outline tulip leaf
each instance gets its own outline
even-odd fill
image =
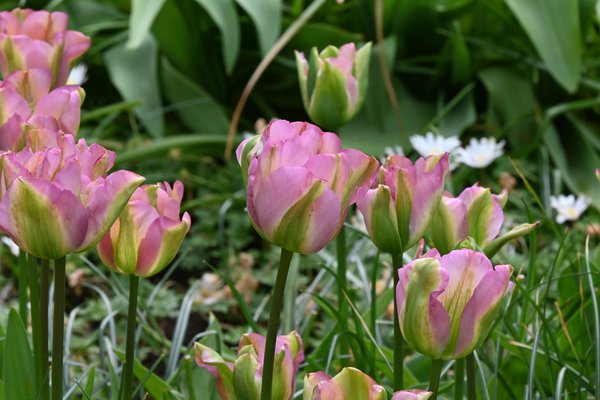
[[[129,28],[129,38],[127,44],[127,49],[135,49],[142,45],[149,32],[153,22],[160,11],[166,0],[156,0],[152,1],[140,0],[132,0],[131,9]]]
[[[143,382],[144,387],[153,399],[172,400],[180,398],[175,389],[157,375],[143,365],[137,358],[134,362],[134,374],[139,381]],[[125,361],[125,353],[115,349],[115,353],[121,361]]]
[[[111,81],[124,99],[128,101],[141,101],[141,105],[133,110],[152,136],[157,137],[163,136],[164,122],[161,97],[158,82],[157,60],[158,50],[156,42],[151,37],[147,37],[137,49],[128,49],[122,44],[113,47],[105,53],[105,59]]]
[[[3,364],[4,399],[36,399],[35,395],[33,373],[34,369],[33,358],[25,328],[16,310],[11,308],[8,319],[6,336],[5,341],[5,350]]]
[[[240,48],[240,35],[238,15],[233,0],[221,0],[217,1],[211,0],[196,0],[197,3],[200,4],[211,17],[221,32],[224,61],[225,67],[227,74],[231,73],[237,60]],[[272,24],[274,21],[268,21]]]
[[[577,88],[581,70],[581,50],[579,8],[577,1],[554,0],[505,0],[507,4],[527,34],[555,80],[568,92],[573,93]]]
[[[222,107],[210,94],[172,66],[172,64],[164,57],[161,63],[161,75],[165,97],[190,129],[197,132],[226,133],[228,126],[228,118]]]
[[[267,53],[273,45],[279,36],[281,27],[282,5],[282,0],[236,0],[239,6],[243,8],[253,21],[258,35],[259,46],[263,55]]]

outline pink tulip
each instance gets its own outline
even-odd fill
[[[42,68],[52,71],[52,80],[53,86],[65,85],[69,71],[77,58],[87,51],[91,43],[88,37],[79,32],[67,30],[68,16],[61,12],[35,11],[28,9],[16,9],[11,12],[0,12],[0,70],[4,77],[16,70],[28,70],[34,68]]]
[[[110,268],[122,273],[146,277],[151,276],[159,272],[171,262],[176,255],[185,236],[189,231],[191,223],[191,217],[186,211],[180,219],[180,206],[183,196],[183,185],[180,181],[176,181],[172,188],[167,182],[151,185],[145,185],[137,189],[132,196],[120,216],[98,245],[98,252],[102,261]]]
[[[489,259],[482,253],[467,249],[453,251],[443,257],[434,249],[410,263],[399,270],[399,282],[396,288],[399,322],[405,340],[415,350],[434,359],[459,359],[469,354],[484,341],[492,326],[502,299],[509,288],[512,269],[511,265],[500,265],[493,267]]]
[[[96,144],[88,146],[82,138],[77,144],[71,135],[63,135],[59,140],[58,147],[35,151],[28,149],[17,152],[5,152],[0,158],[2,184],[0,188],[0,229],[12,238],[24,251],[42,259],[58,259],[70,253],[81,252],[94,246],[114,222],[134,190],[145,179],[135,173],[121,170],[107,176],[107,171],[113,166],[115,154]]]
[[[303,400],[387,400],[387,395],[385,388],[379,385],[370,377],[359,370],[351,367],[346,367],[334,377],[332,377],[322,371],[307,374],[304,381]]]
[[[423,236],[428,225],[439,204],[442,195],[445,177],[448,170],[448,153],[441,156],[430,156],[425,159],[420,158],[413,164],[408,158],[398,155],[388,157],[385,165],[381,167],[376,185],[366,193],[364,197],[357,202],[358,208],[364,217],[367,229],[374,243],[380,250],[397,255],[416,244]]]
[[[255,229],[267,240],[289,251],[301,253],[315,253],[333,240],[343,225],[348,208],[360,196],[359,189],[367,183],[377,167],[377,160],[353,149],[342,150],[340,139],[333,133],[321,131],[317,126],[308,123],[277,120],[269,124],[258,142],[256,138],[247,139],[238,147],[237,156],[242,168],[247,165],[247,209]]]
[[[195,343],[195,356],[196,362],[200,367],[204,368],[217,378],[217,387],[222,400],[260,399],[262,380],[262,364],[264,357],[266,338],[260,334],[252,333],[243,335],[238,347],[238,358],[233,362],[227,362],[215,351],[199,343]],[[304,358],[301,336],[293,330],[290,334],[278,336],[276,342],[275,366],[273,378],[273,385],[272,400],[292,400],[296,385],[296,374]]]

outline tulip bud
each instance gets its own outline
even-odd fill
[[[305,253],[315,253],[333,240],[343,225],[349,206],[357,201],[361,187],[367,184],[377,167],[377,160],[353,149],[342,150],[340,139],[333,133],[321,131],[317,126],[303,122],[292,122],[277,120],[270,123],[260,137],[260,143],[255,139],[247,139],[237,148],[238,161],[243,169],[247,164],[247,211],[256,230],[265,240],[292,252]]]
[[[98,246],[98,252],[103,263],[110,268],[122,273],[146,277],[154,275],[159,272],[169,264],[176,255],[186,234],[190,230],[191,220],[190,216],[186,211],[180,219],[180,206],[183,196],[183,185],[180,181],[176,181],[172,188],[167,182],[150,185],[144,185],[136,190],[121,214],[108,233],[103,237]]]
[[[0,71],[5,79],[12,72],[18,70],[28,70],[34,68],[43,68],[52,72],[52,87],[60,86],[65,84],[70,70],[77,58],[87,51],[91,43],[88,37],[79,32],[67,30],[68,16],[62,12],[35,11],[28,9],[16,9],[11,12],[0,12]]]
[[[359,370],[351,367],[345,368],[333,378],[325,373],[321,372],[310,373],[305,376],[303,395],[303,400],[328,400],[332,399],[339,400],[387,400],[387,394],[384,388],[376,383],[373,379]]]
[[[425,400],[432,396],[432,392],[416,389],[411,390],[405,390],[394,393],[391,400]]]
[[[431,156],[426,159],[420,158],[413,164],[407,157],[396,155],[387,158],[386,163],[380,170],[377,186],[367,191],[364,197],[356,203],[364,218],[367,229],[374,243],[380,250],[393,254],[399,254],[416,244],[422,237],[440,201],[442,195],[445,177],[448,170],[448,154],[441,156]]]
[[[96,144],[88,146],[82,138],[76,145],[71,135],[63,135],[59,140],[59,146],[38,151],[27,149],[15,153],[6,151],[0,158],[0,172],[3,183],[0,187],[0,230],[9,235],[20,248],[36,257],[47,259],[58,259],[68,254],[84,251],[94,246],[114,222],[136,188],[143,182],[144,178],[134,173],[122,170],[106,175],[114,162],[115,154]]]
[[[600,168],[597,168],[595,172],[598,179],[599,181],[600,179]]]
[[[513,268],[509,265],[500,265],[493,267],[489,259],[482,253],[466,249],[453,251],[441,257],[435,248],[399,270],[399,282],[396,288],[396,294],[400,327],[407,343],[415,350],[434,359],[459,359],[469,354],[484,341],[492,326],[502,299],[510,287],[510,278]]]
[[[253,333],[243,335],[238,347],[238,356],[234,363],[225,362],[222,357],[211,349],[199,343],[195,344],[196,363],[201,367],[206,369],[217,378],[218,389],[222,399],[234,400],[239,399],[256,400],[260,399],[262,380],[262,366],[265,349],[266,337]],[[301,337],[294,331],[288,335],[278,336],[276,342],[276,349],[273,380],[272,400],[292,400],[296,384],[296,374],[304,358]]]
[[[336,129],[347,123],[359,110],[362,105],[368,86],[368,74],[371,44],[370,42],[357,51],[354,43],[349,43],[338,48],[330,45],[319,54],[317,49],[313,47],[308,62],[302,52],[296,52],[296,60],[301,92],[305,109],[313,122],[331,129]]]

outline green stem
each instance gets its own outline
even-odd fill
[[[340,321],[346,321],[348,318],[348,305],[342,293],[348,293],[347,288],[347,266],[346,253],[347,255],[346,240],[345,227],[342,227],[336,239],[337,263],[338,296],[338,312]],[[340,337],[340,353],[343,355],[348,353],[349,347],[347,340],[343,337]],[[341,362],[342,367],[348,366],[348,360],[344,358]]]
[[[130,275],[129,304],[127,326],[126,349],[126,359],[123,368],[123,400],[128,400],[132,399],[133,383],[133,375],[135,351],[135,333],[136,327],[137,307],[139,283],[139,277],[135,275]]]
[[[272,303],[268,325],[263,365],[263,371],[261,393],[261,400],[271,400],[273,372],[276,340],[283,300],[283,296],[286,284],[290,264],[293,253],[282,248],[279,267],[278,271],[272,299]]]
[[[376,331],[377,327],[376,323],[377,319],[377,285],[378,269],[380,252],[378,251],[374,260],[371,278],[371,302],[370,306],[371,318],[371,331],[374,336],[376,336]],[[376,360],[377,350],[376,346],[372,346],[372,359]]]
[[[429,391],[433,392],[433,395],[431,396],[431,400],[436,400],[437,398],[438,391],[441,371],[443,366],[443,360],[432,360],[430,376]]]
[[[40,352],[41,370],[40,368],[41,389],[39,399],[42,400],[49,400],[49,346],[48,342],[49,332],[49,321],[48,317],[49,313],[49,293],[50,281],[49,260],[43,259],[41,263],[40,296]]]
[[[476,391],[476,378],[475,363],[474,354],[472,353],[466,356],[467,385],[467,400],[474,400],[477,398]]]
[[[465,363],[465,358],[455,360],[454,366],[455,378],[455,397],[454,395],[455,400],[462,400],[464,396],[464,385]]]
[[[402,265],[402,255],[392,255],[393,271],[393,280],[394,284],[393,288],[394,294],[394,358],[394,391],[402,390],[404,386],[403,379],[403,372],[404,368],[403,364],[404,358],[404,339],[400,327],[400,323],[398,315],[398,308],[397,299],[395,293],[399,280],[398,272]]]
[[[64,257],[54,260],[54,301],[53,324],[52,366],[52,400],[62,400],[63,396],[63,367],[64,345],[64,321],[65,299],[65,268],[66,260]]]
[[[27,305],[28,297],[28,273],[27,256],[25,252],[19,250],[18,265],[18,289],[19,311],[20,317],[22,321],[25,326],[27,325],[28,317],[28,309]]]
[[[41,390],[41,385],[43,377],[42,370],[41,345],[42,341],[40,325],[40,304],[38,260],[34,256],[29,255],[28,265],[29,269],[28,277],[29,276],[30,299],[31,315],[32,335],[34,362],[34,379],[36,390]]]

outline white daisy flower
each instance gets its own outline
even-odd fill
[[[555,196],[550,196],[550,203],[551,207],[557,210],[556,222],[560,224],[564,223],[566,221],[576,221],[591,203],[591,199],[585,196],[580,196],[576,198],[573,194],[567,196],[563,195]]]
[[[412,135],[409,139],[414,149],[423,157],[442,155],[445,153],[451,153],[455,150],[460,147],[461,143],[457,136],[446,137],[429,132],[424,135]]]
[[[391,156],[398,155],[402,155],[403,157],[404,153],[403,149],[401,146],[397,145],[398,146],[388,146],[384,148],[384,156],[379,159],[381,164],[385,164],[385,162],[386,158]]]
[[[463,163],[473,168],[483,168],[489,166],[494,160],[503,155],[503,148],[505,144],[504,140],[497,142],[495,138],[483,138],[479,140],[472,138],[469,143],[469,145],[464,148],[459,148],[455,151],[458,157],[458,161]]]
[[[79,64],[72,68],[67,79],[67,85],[82,85],[87,79],[87,66],[84,64]]]
[[[15,257],[19,255],[20,250],[17,244],[10,238],[6,236],[3,236],[1,240],[3,244],[7,246],[9,250]]]

